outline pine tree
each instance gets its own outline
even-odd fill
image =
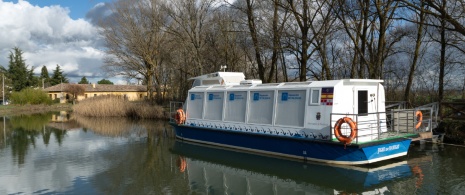
[[[11,53],[10,51],[9,59],[9,63],[8,76],[13,82],[12,83],[12,87],[14,91],[19,91],[27,87],[34,86],[36,83],[36,79],[33,75],[33,68],[30,69],[32,70],[28,70],[28,66],[26,65],[25,61],[22,56],[23,52],[19,48],[15,47]]]
[[[65,75],[58,64],[57,64],[56,68],[53,73],[53,74],[50,80],[50,83],[52,86],[55,85],[62,83],[67,83],[69,82]]]
[[[44,65],[41,70],[41,73],[39,78],[41,82],[42,82],[44,86],[43,85],[44,89],[46,87],[52,86],[50,84],[50,79],[47,67]]]
[[[77,83],[79,84],[89,84],[89,82],[86,78],[85,76],[80,79],[82,80]]]
[[[36,76],[34,76],[34,71],[33,73],[34,67],[32,66],[30,70],[27,70],[27,75],[26,86],[29,87],[33,87],[38,86],[39,80],[40,79]]]

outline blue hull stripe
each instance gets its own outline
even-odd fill
[[[177,138],[188,141],[219,146],[278,156],[307,160],[337,164],[367,164],[406,155],[410,144],[411,140],[407,139],[363,147],[355,147],[349,146],[345,147],[339,144],[335,144],[330,142],[316,141],[300,138],[295,138],[275,136],[225,130],[209,129],[180,125],[173,125],[175,129]]]

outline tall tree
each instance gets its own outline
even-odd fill
[[[246,6],[247,22],[249,30],[250,35],[252,40],[255,53],[255,59],[257,63],[258,69],[258,74],[260,79],[264,81],[265,81],[265,66],[262,60],[262,51],[258,37],[258,32],[256,22],[255,10],[254,5],[254,1],[252,0],[246,0]]]
[[[89,84],[89,82],[85,76],[83,77],[82,77],[80,81],[79,80],[78,84]]]
[[[102,29],[101,33],[104,37],[107,49],[105,50],[107,55],[105,62],[107,69],[119,75],[135,77],[142,76],[144,81],[147,85],[148,99],[153,100],[153,93],[154,85],[157,92],[158,101],[161,101],[161,81],[156,81],[161,71],[156,71],[163,66],[166,43],[167,40],[165,31],[169,21],[168,16],[162,7],[162,1],[158,0],[137,1],[123,0],[117,0],[111,7],[113,14],[99,24]]]
[[[45,88],[50,86],[50,79],[47,67],[44,65],[41,70],[41,73],[39,78],[43,85],[42,87]]]
[[[13,82],[12,81],[12,86],[14,91],[19,91],[27,87],[34,86],[35,82],[33,74],[32,75],[33,67],[29,70],[27,65],[25,61],[22,56],[23,54],[22,50],[16,47],[11,51],[10,52],[9,59],[9,63],[8,76]]]
[[[310,26],[314,19],[314,15],[312,14],[310,5],[311,3],[310,1],[302,0],[297,1],[291,0],[286,0],[284,7],[291,12],[298,27],[298,31],[293,35],[296,36],[296,42],[298,45],[293,49],[300,54],[296,57],[298,57],[299,65],[299,81],[307,81],[307,65],[309,58],[314,51],[309,51],[311,45],[310,44],[317,35],[309,36],[310,32]]]
[[[410,97],[411,87],[413,85],[414,73],[416,69],[417,65],[417,62],[419,58],[421,45],[424,36],[423,33],[423,28],[425,20],[425,13],[424,8],[425,10],[425,4],[422,4],[417,17],[418,24],[417,25],[417,31],[415,49],[414,51],[412,63],[410,64],[410,68],[407,83],[404,92],[404,101],[411,103],[409,97]]]
[[[185,48],[189,54],[188,58],[192,58],[195,63],[192,70],[200,74],[204,74],[204,49],[206,42],[206,31],[211,18],[212,8],[216,0],[171,0],[170,2],[165,4],[165,9],[173,22],[173,24],[168,27],[169,32],[177,38]]]
[[[50,81],[50,83],[52,86],[55,85],[62,83],[67,83],[69,82],[64,73],[63,70],[61,70],[60,66],[57,64]]]

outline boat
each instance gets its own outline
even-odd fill
[[[373,165],[361,165],[357,166],[341,165],[333,165],[324,163],[302,162],[253,154],[224,148],[177,140],[170,150],[174,155],[178,167],[177,172],[185,174],[189,182],[189,188],[193,193],[204,194],[284,194],[379,194],[393,192],[392,186],[401,182],[414,183],[417,179],[415,161],[420,159],[405,158],[389,160]]]
[[[244,74],[239,72],[216,72],[192,78],[193,84],[189,91],[185,102],[170,102],[170,124],[174,127],[176,138],[180,140],[235,149],[273,156],[335,164],[345,164],[352,165],[373,163],[407,155],[408,150],[412,140],[423,138],[425,134],[431,135],[434,111],[430,108],[406,109],[392,109],[387,112],[383,80],[367,79],[349,79],[301,82],[263,83],[257,79],[246,80]]]

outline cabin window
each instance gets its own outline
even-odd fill
[[[303,127],[304,125],[305,106],[306,94],[306,90],[278,90],[278,97],[276,113],[276,120],[275,124],[277,125],[290,126],[294,126]]]
[[[204,94],[203,92],[197,92],[193,93],[190,93],[188,99],[187,116],[190,118],[198,119],[202,119],[203,113]]]
[[[361,116],[367,116],[368,112],[368,91],[364,90],[360,90],[359,92],[358,90],[358,114]]]
[[[231,91],[233,92],[228,92],[226,98],[226,104],[225,121],[244,122],[245,122],[245,117],[247,101],[247,92],[243,91]]]
[[[274,91],[250,91],[249,97],[250,101],[249,104],[248,121],[249,123],[266,124],[272,124],[273,111],[274,101]]]
[[[205,111],[205,119],[214,120],[222,120],[223,107],[224,97],[224,93],[222,92],[210,92],[212,93],[207,93]]]
[[[311,93],[309,105],[320,105],[320,89],[313,89],[312,88]]]

